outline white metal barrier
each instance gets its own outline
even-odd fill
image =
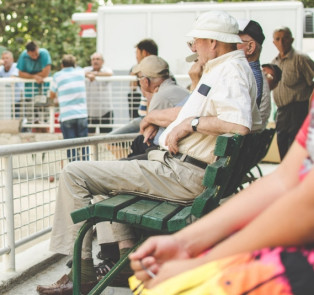
[[[50,85],[51,77],[45,79],[45,83],[41,85],[36,84],[35,80],[16,78],[0,78],[0,119],[23,119],[22,131],[34,131],[39,128],[43,132],[48,132],[52,133],[57,132],[60,126],[58,120],[59,111],[58,107],[50,105],[45,101]],[[136,76],[112,76],[110,77],[96,77],[96,82],[91,82],[86,79],[87,93],[87,101],[89,117],[89,127],[90,133],[108,133],[112,128],[121,127],[136,116],[141,97],[140,91],[130,92],[130,81],[136,81]],[[186,87],[189,83],[190,79],[188,75],[175,75],[178,84]]]
[[[126,135],[107,135],[65,140],[32,143],[0,146],[0,259],[3,255],[6,270],[15,271],[16,248],[43,235],[51,230],[54,212],[56,189],[57,191],[59,175],[62,169],[69,161],[76,160],[108,160],[119,159],[128,155],[130,145],[136,134],[130,134]],[[71,155],[75,150],[75,158],[70,158]]]

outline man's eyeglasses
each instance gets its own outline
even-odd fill
[[[193,45],[194,47],[195,43],[199,38],[196,38],[192,40],[187,42],[187,44],[191,51],[192,49],[193,51]]]
[[[143,78],[149,78],[145,76],[137,76],[138,80],[141,80]]]

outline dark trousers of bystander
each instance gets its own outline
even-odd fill
[[[278,108],[276,118],[276,124],[277,142],[280,156],[281,160],[283,159],[290,147],[294,140],[297,133],[306,117],[308,113],[309,107],[309,100],[302,102],[297,102],[291,103],[285,106]]]
[[[97,124],[95,125],[103,124],[110,125],[108,124],[113,124],[114,119],[114,115],[113,111],[110,111],[108,112],[100,118],[93,117],[89,117],[88,120],[89,125],[92,124]],[[108,133],[112,131],[112,127],[100,127],[100,133]],[[96,132],[96,127],[88,127],[88,133],[90,133],[91,134]]]

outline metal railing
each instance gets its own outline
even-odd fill
[[[59,176],[62,169],[68,162],[75,160],[110,160],[119,159],[128,155],[131,142],[137,134],[129,134],[125,135],[108,135],[44,142],[31,143],[0,146],[0,259],[3,255],[6,270],[15,270],[15,249],[20,246],[45,234],[51,230],[54,213],[55,199]],[[75,158],[71,158],[71,155],[67,152],[71,152],[75,151]]]
[[[17,119],[22,119],[22,131],[34,131],[39,129],[43,132],[59,132],[60,125],[58,121],[59,109],[57,106],[49,105],[45,99],[49,90],[52,79],[51,77],[45,79],[45,83],[41,85],[36,84],[34,80],[24,79],[12,77],[13,78],[0,78],[0,120]],[[130,81],[136,81],[136,76],[112,76],[110,77],[96,77],[96,86],[91,87],[94,82],[89,83],[86,79],[87,93],[87,102],[89,117],[89,122],[90,133],[94,133],[98,134],[104,127],[106,133],[117,127],[121,127],[132,119],[137,115],[137,110],[141,99],[141,95],[139,89],[133,92],[130,91]],[[189,84],[190,79],[188,75],[175,75],[178,84],[185,87]]]

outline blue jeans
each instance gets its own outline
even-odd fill
[[[88,119],[86,118],[81,118],[79,119],[75,119],[69,120],[62,122],[60,122],[61,129],[64,139],[76,138],[83,137],[87,137],[88,135]],[[67,156],[70,162],[73,161],[80,160],[80,156],[78,152],[77,154],[77,149],[72,149],[72,152],[71,150],[67,150]],[[87,147],[82,147],[82,161],[89,160],[89,148]]]

